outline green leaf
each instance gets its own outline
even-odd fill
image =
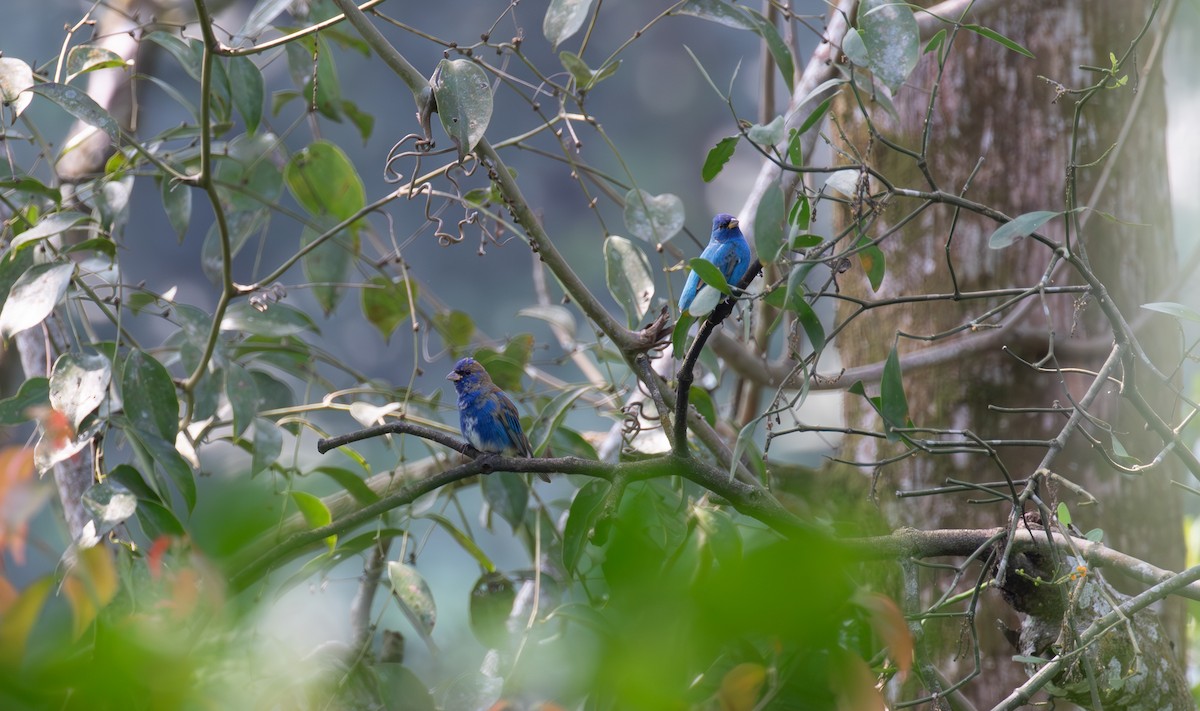
[[[75,268],[74,262],[37,264],[25,271],[12,286],[0,312],[0,339],[6,338],[41,323],[53,310],[66,292]]]
[[[802,133],[793,127],[788,133],[789,138],[787,149],[788,162],[794,166],[799,166],[803,164],[803,156]],[[800,195],[803,196],[803,191],[800,191]]]
[[[339,221],[347,219],[365,207],[365,192],[362,181],[353,164],[342,150],[333,143],[319,139],[291,157],[284,169],[284,180],[293,197],[313,216],[329,215]]]
[[[551,0],[543,20],[543,34],[554,48],[573,35],[583,26],[591,7],[593,0]]]
[[[564,331],[574,340],[576,332],[576,323],[575,318],[571,311],[565,307],[555,304],[538,304],[520,310],[517,314],[518,317],[529,317],[541,320]]]
[[[989,238],[989,247],[993,249],[1001,249],[1009,246],[1014,243],[1016,239],[1031,235],[1046,223],[1065,213],[1052,211],[1035,211],[1023,214],[1000,226]]]
[[[341,107],[342,111],[350,120],[358,130],[365,146],[372,134],[375,123],[375,117],[368,113],[361,111],[355,103],[349,100],[343,100]]]
[[[137,507],[137,497],[126,487],[110,478],[92,485],[82,496],[83,505],[96,522],[95,536],[102,536],[118,524],[133,516]]]
[[[77,119],[106,133],[116,145],[120,143],[120,129],[116,120],[83,90],[59,83],[47,83],[31,86],[29,90],[50,100],[65,110]]]
[[[360,253],[360,241],[357,230],[352,228],[340,232],[306,254],[302,258],[303,273],[312,286],[313,295],[327,317],[334,311],[344,291],[341,284],[346,281],[348,273]],[[309,245],[323,232],[306,225],[302,231],[301,238],[301,246]]]
[[[453,351],[467,347],[470,343],[475,327],[473,322],[469,315],[461,311],[450,311],[450,312],[436,314],[433,319],[433,325],[442,337],[449,348]]]
[[[340,109],[342,102],[339,79],[330,45],[323,36],[305,36],[287,44],[286,51],[290,73],[295,84],[302,87],[301,94],[307,104],[313,107],[323,115],[335,121],[341,121]],[[314,60],[316,77],[315,92],[313,82]],[[213,68],[224,67],[220,63]]]
[[[785,134],[784,116],[777,116],[769,123],[764,125],[758,124],[751,127],[747,130],[747,136],[749,140],[761,146],[770,147],[782,142]]]
[[[783,192],[778,184],[773,183],[764,191],[754,219],[754,235],[756,251],[764,265],[776,261],[784,246],[784,222],[787,211]]]
[[[73,79],[82,74],[100,69],[120,67],[126,67],[133,63],[127,63],[120,55],[106,48],[90,45],[78,45],[71,48],[67,58],[67,77],[66,82],[70,83]]]
[[[49,404],[49,392],[48,379],[44,377],[35,377],[27,380],[22,383],[16,395],[0,400],[0,425],[7,426],[18,425],[34,419],[31,409]]]
[[[231,407],[232,415],[233,433],[235,437],[240,437],[256,416],[259,408],[259,398],[255,380],[249,371],[238,363],[230,363],[226,369],[225,386],[225,393]]]
[[[865,67],[869,66],[869,55],[861,34],[856,28],[850,28],[844,36],[843,41],[843,51],[847,59],[854,64],[858,66]]]
[[[683,15],[688,15],[712,21],[733,28],[745,30],[754,30],[755,26],[742,9],[724,0],[687,0],[676,12]]]
[[[806,118],[797,131],[801,134],[805,133],[822,119],[830,107],[834,97],[831,96],[818,105]],[[844,81],[838,81],[839,85]]]
[[[261,121],[264,97],[264,82],[261,72],[248,56],[235,56],[230,58],[228,70],[231,81],[232,100],[238,112],[242,117],[248,133],[255,133]]]
[[[484,551],[478,545],[473,538],[465,533],[446,517],[432,512],[427,512],[419,516],[433,521],[450,535],[456,543],[474,558],[485,571],[493,571],[497,568]]]
[[[814,351],[819,351],[823,349],[826,343],[826,338],[822,323],[812,307],[803,296],[803,290],[797,290],[797,295],[788,305],[788,309],[795,312]]]
[[[362,309],[367,320],[379,330],[386,341],[390,340],[390,336],[402,322],[409,318],[416,300],[418,287],[414,281],[402,279],[395,281],[383,276],[371,277],[362,290]]]
[[[148,467],[151,461],[159,467],[179,491],[189,512],[194,508],[196,500],[196,484],[191,468],[171,443],[164,440],[153,433],[130,426],[124,430],[131,443],[136,447],[140,447],[151,459],[146,463]]]
[[[693,511],[701,536],[702,544],[708,548],[719,565],[732,567],[740,564],[742,559],[742,539],[739,529],[727,512],[720,509],[696,506]]]
[[[55,363],[49,380],[48,397],[52,407],[66,416],[76,430],[87,416],[98,408],[106,396],[112,376],[111,364],[104,355],[69,352],[60,356]]]
[[[379,501],[379,496],[355,473],[346,469],[335,467],[324,466],[313,469],[314,473],[324,474],[332,479],[360,503],[366,505]]]
[[[563,562],[565,570],[570,574],[574,573],[582,555],[591,532],[601,511],[601,506],[610,488],[610,483],[600,480],[592,480],[579,489],[571,503],[563,531]]]
[[[273,421],[266,418],[256,417],[254,423],[252,462],[250,473],[252,476],[266,469],[278,460],[282,450],[284,430]]]
[[[46,185],[37,179],[27,176],[0,178],[0,190],[11,190],[37,196],[50,201],[56,206],[60,205],[62,198],[61,191]],[[3,78],[3,62],[8,58],[0,58],[0,86],[2,86]]]
[[[165,178],[159,180],[160,188],[160,195],[167,217],[179,240],[184,238],[190,223],[192,200],[192,192],[189,186]]]
[[[1071,525],[1072,521],[1069,510],[1065,502],[1059,502],[1056,508],[1056,514],[1059,521],[1063,526],[1068,527]]]
[[[1196,322],[1200,322],[1200,313],[1193,309],[1183,304],[1172,302],[1155,302],[1153,303],[1143,304],[1141,308],[1166,314],[1176,318],[1188,320]]]
[[[251,134],[242,134],[229,141],[222,152],[213,156],[215,176],[222,205],[229,211],[255,212],[265,210],[274,203],[283,192],[285,174],[278,167],[280,139],[271,132]],[[318,141],[299,154],[305,158],[292,156],[284,170],[291,166],[301,178],[310,178],[317,187],[313,189],[321,194],[307,203],[298,196],[297,201],[307,208],[315,203],[317,210],[322,203],[318,200],[329,198],[322,191],[350,194],[350,190],[342,186],[346,180],[342,165],[338,164],[325,143]],[[301,164],[302,160],[314,163],[314,165]],[[322,185],[321,180],[330,181],[328,185]]]
[[[962,28],[978,34],[983,37],[990,39],[1013,51],[1030,58],[1036,58],[1034,54],[1020,44],[989,28],[974,24],[962,24]]]
[[[603,249],[606,268],[606,279],[609,291],[626,312],[629,324],[633,327],[647,313],[655,292],[655,287],[648,259],[639,247],[629,239],[611,234],[605,241]]]
[[[292,0],[259,0],[247,17],[242,27],[235,36],[235,47],[238,40],[245,38],[255,39],[267,29],[276,18],[291,6]]]
[[[1104,532],[1101,528],[1093,528],[1084,535],[1086,539],[1092,542],[1099,542],[1103,540]]]
[[[300,512],[311,529],[317,529],[330,524],[332,520],[332,514],[326,505],[318,496],[302,491],[294,490],[290,493]],[[329,551],[335,549],[337,536],[332,534],[324,539]]]
[[[717,266],[705,259],[699,257],[689,260],[689,265],[693,271],[697,273],[701,280],[706,284],[714,288],[721,293],[726,295],[731,294],[731,289],[720,270]]]
[[[515,531],[524,520],[529,498],[529,488],[522,477],[507,473],[493,473],[481,477],[481,492],[485,501],[491,509],[497,512]]]
[[[473,61],[465,59],[443,59],[438,65],[432,85],[439,118],[443,128],[457,147],[460,161],[473,150],[486,131],[493,109],[493,98],[487,76]]]
[[[753,31],[761,37],[766,45],[789,90],[793,87],[795,80],[795,70],[793,58],[787,44],[783,39],[776,25],[753,8],[743,7],[743,10],[753,25]]]
[[[535,421],[535,426],[530,428],[531,432],[540,432],[537,443],[534,447],[534,457],[544,456],[555,431],[561,424],[573,405],[580,397],[593,389],[592,385],[583,385],[558,393],[542,410]]]
[[[867,275],[873,291],[878,291],[881,285],[886,272],[885,255],[877,245],[872,244],[870,239],[864,235],[859,241],[857,247],[859,249],[858,256],[864,271]]]
[[[179,430],[179,404],[174,384],[166,368],[154,357],[140,350],[133,350],[126,359],[122,373],[121,391],[126,415],[134,427],[144,432],[158,435],[165,441],[173,443]]]
[[[581,91],[588,91],[604,79],[614,74],[620,64],[619,60],[607,64],[596,70],[592,70],[585,62],[574,53],[568,51],[564,51],[559,54],[561,64],[572,76],[575,81],[577,89]]]
[[[697,319],[689,313],[685,312],[680,314],[676,323],[673,329],[672,336],[673,356],[676,360],[680,360],[684,357],[688,331]]]
[[[487,369],[494,383],[503,390],[522,390],[521,382],[532,351],[534,341],[532,334],[521,334],[511,339],[506,345],[502,354],[488,348],[478,349],[472,356]]]
[[[481,576],[472,589],[469,608],[469,620],[471,629],[477,639],[488,649],[497,649],[503,647],[509,638],[507,623],[509,617],[513,612],[513,604],[516,596],[512,581],[502,573],[493,571],[485,573]],[[429,709],[434,708],[431,702]]]
[[[259,311],[245,302],[239,302],[228,308],[220,326],[221,331],[241,331],[260,336],[279,337],[298,335],[307,331],[318,332],[316,325],[308,315],[302,311],[280,303],[272,304],[263,311]]]
[[[655,242],[666,242],[681,230],[684,224],[684,209],[682,200],[678,196],[667,193],[655,196],[639,189],[632,189],[625,196],[624,216],[625,224],[632,235],[646,241]]]
[[[860,0],[856,24],[867,53],[869,65],[874,75],[888,87],[894,95],[909,76],[915,67],[920,55],[920,43],[919,28],[912,11],[907,5],[889,0]]]
[[[198,40],[187,41],[164,31],[159,30],[146,34],[142,39],[154,43],[166,50],[178,61],[183,69],[196,81],[200,81],[201,71],[201,66],[192,50],[190,42],[195,42],[202,45]]]
[[[751,465],[761,478],[765,470],[765,466],[757,447],[754,442],[754,436],[755,430],[760,420],[756,418],[742,427],[736,439],[731,458],[730,477],[733,478],[744,453],[751,454]]]
[[[19,117],[32,100],[33,94],[28,91],[34,86],[34,78],[32,69],[29,64],[19,59],[11,57],[0,57],[0,103],[13,106],[14,118]]]
[[[947,31],[944,29],[939,29],[927,43],[921,54],[927,54],[936,50],[940,50],[947,36]],[[941,56],[939,51],[939,60]]]
[[[908,416],[908,406],[903,384],[901,368],[897,348],[893,345],[883,369],[880,387],[880,403],[881,413],[887,426],[889,440],[893,441],[897,438],[891,431],[894,427],[905,427]]]
[[[130,491],[141,500],[161,503],[162,499],[159,495],[144,479],[139,471],[127,464],[122,464],[115,467],[107,473],[106,480],[117,482]]]
[[[139,500],[136,513],[140,525],[146,537],[151,540],[156,540],[164,536],[181,537],[187,534],[182,524],[172,511],[156,501]]]
[[[711,425],[715,425],[717,416],[716,406],[709,392],[701,387],[692,387],[689,392],[690,396],[689,400],[695,407],[701,416]]]
[[[711,182],[720,172],[734,154],[739,138],[738,136],[729,136],[721,139],[707,154],[702,170],[702,179],[706,182]]]
[[[431,634],[437,618],[436,604],[427,583],[416,569],[399,561],[388,561],[388,577],[392,587],[394,596],[406,616],[422,636],[427,638]]]
[[[73,211],[63,211],[61,212],[49,213],[40,218],[35,225],[16,236],[12,241],[11,247],[15,249],[34,242],[60,234],[83,222],[92,222],[92,218],[88,215]]]

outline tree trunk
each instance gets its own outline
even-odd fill
[[[1079,66],[1109,67],[1109,52],[1121,56],[1145,23],[1151,6],[1119,0],[1068,0],[1052,5],[1032,0],[999,3],[978,22],[1026,46],[1037,58],[1027,58],[975,33],[961,30],[954,39],[931,115],[930,170],[942,191],[957,195],[982,159],[965,197],[1014,217],[1033,210],[1064,210],[1076,94],[1057,91],[1090,86],[1100,76]],[[1160,22],[1139,45],[1125,85],[1101,91],[1084,109],[1076,157],[1077,204],[1087,206],[1098,189],[1094,207],[1122,221],[1108,220],[1093,212],[1079,212],[1087,258],[1125,318],[1136,325],[1142,346],[1162,371],[1171,374],[1181,359],[1176,329],[1165,319],[1140,319],[1140,304],[1164,299],[1161,290],[1171,282],[1174,256],[1164,142],[1165,118],[1161,63],[1152,57]],[[1071,407],[1093,383],[1091,375],[1061,373],[1055,366],[1096,371],[1112,350],[1112,330],[1093,297],[1049,293],[981,322],[995,325],[1016,319],[999,346],[922,369],[905,369],[903,382],[914,425],[970,431],[984,439],[1052,439],[1063,427],[1067,415],[1060,412],[1003,413],[991,408]],[[874,293],[858,264],[839,281],[841,292],[870,300],[929,293],[963,292],[1037,285],[1050,261],[1050,250],[1028,238],[1002,250],[988,249],[988,238],[999,224],[967,211],[935,204],[882,244],[888,270],[880,290]],[[1107,545],[1176,571],[1185,564],[1179,498],[1170,491],[1172,458],[1137,477],[1118,474],[1085,439],[1075,434],[1049,468],[1087,490],[1100,502],[1088,508],[1068,490],[1039,492],[1051,509],[1064,500],[1081,528],[1103,527]],[[1004,480],[1003,468],[1016,479],[1032,476],[1046,453],[1044,446],[997,447],[997,458],[968,454],[911,457],[882,468],[878,489],[891,524],[923,528],[1007,526],[1011,504],[968,505],[980,492],[898,499],[889,492],[939,486],[948,478],[979,482]],[[970,322],[1009,297],[894,305],[869,311],[853,321],[837,340],[846,367],[884,361],[898,331],[927,337]],[[996,620],[1015,630],[1019,621],[993,591],[977,617],[982,649],[982,673],[964,691],[979,707],[989,708],[1028,677]],[[871,113],[881,133],[895,143],[919,151],[928,101],[938,70],[935,52],[927,54],[894,102],[899,124],[877,109]],[[870,139],[856,107],[846,100],[836,115],[850,144],[897,187],[929,188],[916,162]],[[1112,386],[1086,412],[1109,425],[1122,446],[1141,462],[1150,462],[1163,446]],[[932,649],[966,652],[933,663],[953,682],[973,670],[973,654],[956,643],[965,637],[961,617],[926,622]],[[902,450],[874,438],[847,438],[844,457],[858,462],[882,460]],[[880,418],[861,398],[846,398],[847,426],[878,430]],[[1172,423],[1175,405],[1166,387],[1151,388],[1148,374],[1137,381],[1162,418]],[[894,197],[868,235],[877,238],[918,204]],[[1164,622],[1179,653],[1183,651],[1183,608],[1172,604]],[[1038,231],[1059,242],[1065,238],[1063,219],[1053,220]],[[1067,265],[1058,266],[1052,285],[1082,283]],[[900,356],[929,347],[927,341],[900,338]],[[1037,361],[1052,350],[1055,358],[1040,372],[1017,360]],[[1093,423],[1086,427],[1111,452],[1109,435]],[[936,598],[938,585],[932,573],[921,587]],[[967,331],[951,339],[978,338]]]

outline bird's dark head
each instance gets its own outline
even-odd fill
[[[735,216],[724,213],[714,216],[713,222],[712,237],[721,240],[731,239],[742,234],[738,228],[739,222]]]
[[[466,357],[461,359],[456,363],[454,368],[445,378],[455,383],[456,388],[470,387],[476,384],[490,381],[490,377],[482,365],[472,358]]]

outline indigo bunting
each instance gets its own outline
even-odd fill
[[[453,381],[457,393],[461,432],[470,445],[481,452],[513,456],[532,457],[533,453],[529,441],[523,431],[515,405],[493,382],[484,367],[472,358],[466,357],[458,361],[453,370],[447,375],[447,379]],[[543,473],[538,474],[543,481],[549,481],[549,477]]]
[[[718,268],[730,286],[735,286],[745,274],[752,260],[750,248],[739,227],[738,218],[722,212],[714,217],[710,241],[700,256],[712,263]],[[695,271],[689,274],[679,300],[679,306],[681,313],[688,310],[700,290],[707,286],[700,279]]]

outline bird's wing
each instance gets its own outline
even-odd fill
[[[511,400],[501,391],[497,390],[496,394],[499,404],[497,414],[501,424],[510,441],[516,446],[522,456],[531,457],[533,453],[531,446],[521,426],[517,409]]]
[[[737,273],[739,265],[744,261],[742,256],[737,248],[734,244],[730,243],[721,245],[716,254],[711,257],[706,257],[716,265],[726,279],[730,286],[736,286],[734,275]]]

